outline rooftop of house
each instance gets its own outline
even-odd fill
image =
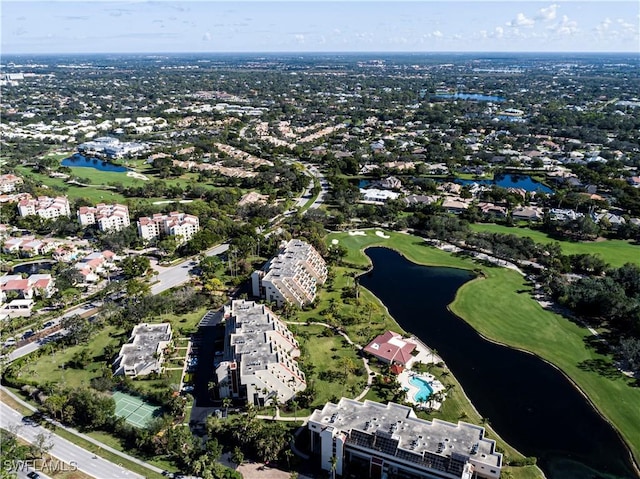
[[[388,331],[383,334],[378,336],[363,349],[368,353],[386,360],[390,362],[396,362],[400,364],[407,364],[412,358],[411,354],[417,345],[403,340],[401,335],[392,331]]]

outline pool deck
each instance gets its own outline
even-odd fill
[[[422,379],[428,383],[433,392],[430,397],[432,398],[436,395],[441,396],[443,401],[446,397],[444,393],[446,387],[430,373],[419,373],[410,369],[410,364],[409,369],[405,369],[398,375],[397,379],[400,384],[407,392],[407,396],[406,400],[420,408],[427,408],[437,410],[441,407],[442,402],[431,399],[425,403],[414,400],[415,395],[418,393],[419,389],[410,383],[410,379],[414,377]],[[442,359],[416,337],[412,336],[411,338],[405,339],[405,341],[415,344],[417,353],[414,358],[411,364],[419,362],[423,364],[436,363],[442,362]]]

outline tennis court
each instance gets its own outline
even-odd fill
[[[149,405],[139,398],[118,391],[112,394],[116,405],[115,414],[119,417],[123,417],[124,420],[135,427],[144,428],[152,418],[155,417],[156,413],[160,408],[155,406]]]

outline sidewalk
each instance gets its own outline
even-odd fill
[[[67,427],[56,421],[47,418],[47,421],[54,425],[71,433],[109,452],[157,473],[162,474],[164,470],[113,448],[103,443],[72,428]],[[5,387],[0,386],[0,389],[19,403],[33,412],[37,412],[39,410],[23,400]]]

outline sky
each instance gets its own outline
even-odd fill
[[[186,1],[164,0],[130,0],[124,1],[2,0],[0,4],[1,54],[98,53],[241,52],[635,52],[640,52],[640,0],[582,1],[574,0],[534,1],[434,0],[391,1],[348,0],[336,1],[202,0]]]

